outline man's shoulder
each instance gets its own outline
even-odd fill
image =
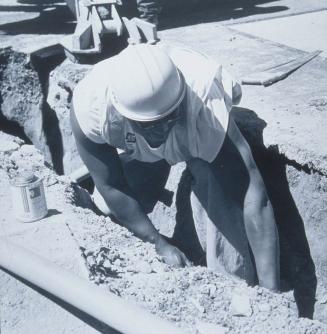
[[[88,138],[97,143],[103,143],[103,139],[101,137],[101,133],[103,114],[107,109],[108,100],[107,93],[108,87],[110,84],[110,71],[111,61],[109,58],[94,65],[90,72],[77,84],[74,90],[72,100],[75,112],[76,118],[83,132]]]
[[[189,48],[180,46],[164,46],[163,47],[169,55],[174,63],[182,73],[188,85],[200,98],[205,99],[212,84],[213,80],[217,73],[221,65],[207,55]]]

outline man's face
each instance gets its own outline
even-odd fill
[[[148,122],[143,122],[133,121],[134,126],[134,130],[144,137],[149,144],[153,147],[158,147],[165,142],[168,136],[170,131],[176,123],[180,120],[181,116],[181,104],[177,109],[170,114],[164,118],[156,121]]]

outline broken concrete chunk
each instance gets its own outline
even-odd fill
[[[202,279],[202,276],[200,272],[196,271],[194,272],[192,272],[190,276],[190,280],[193,281],[197,281]]]
[[[165,271],[164,269],[166,265],[167,264],[165,264],[157,259],[154,259],[151,264],[152,271],[157,272],[155,273],[160,273]]]
[[[262,304],[258,304],[258,308],[260,312],[270,312],[271,310],[271,306],[267,303],[260,303]]]
[[[209,286],[209,294],[210,298],[215,298],[217,290],[217,287],[215,285],[211,284]]]
[[[148,274],[152,272],[152,268],[150,264],[145,261],[141,261],[137,263],[135,267],[135,271],[138,272],[146,274]]]
[[[10,141],[1,141],[0,144],[0,152],[9,152],[14,151],[19,149],[20,145],[14,142]]]
[[[200,313],[205,313],[206,311],[206,310],[200,303],[197,299],[193,298],[190,299],[190,300],[196,308]]]
[[[103,267],[106,269],[110,269],[112,265],[111,266],[111,262],[107,259],[103,262]]]
[[[91,267],[95,266],[96,263],[94,257],[92,256],[88,256],[86,260],[87,263],[89,267]]]
[[[204,322],[200,321],[199,320],[196,324],[197,333],[200,334],[226,334],[228,330],[226,327],[222,327],[222,326]]]
[[[113,265],[115,266],[119,266],[117,267],[122,266],[122,262],[121,259],[117,258],[117,259],[113,261]]]
[[[319,298],[319,303],[322,304],[327,304],[327,294],[322,296]]]
[[[230,313],[234,316],[244,316],[248,317],[252,315],[253,312],[250,299],[245,293],[241,293],[236,291],[234,291],[231,301],[230,308]]]

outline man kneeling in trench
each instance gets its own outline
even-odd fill
[[[162,193],[172,165],[184,161],[193,178],[192,190],[201,208],[205,212],[207,264],[209,268],[226,271],[245,279],[248,283],[253,284],[256,274],[260,285],[273,290],[279,290],[279,251],[278,238],[273,211],[263,181],[252,156],[249,146],[229,113],[233,103],[237,104],[241,97],[241,88],[223,68],[205,55],[186,49],[141,44],[128,47],[116,56],[96,64],[90,73],[74,89],[71,123],[78,150],[95,183],[95,202],[105,214],[109,214],[143,241],[153,243],[157,252],[168,265],[186,266],[191,264],[182,251],[168,242],[156,229],[147,215],[152,210]],[[251,252],[255,260],[253,266]],[[117,149],[123,151],[119,155]]]

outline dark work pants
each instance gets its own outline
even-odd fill
[[[125,177],[133,193],[141,206],[146,213],[150,213],[161,196],[168,178],[170,170],[170,165],[164,160],[152,163],[143,162],[135,160],[126,162],[121,158],[123,168]],[[106,215],[110,214],[110,210],[99,193],[95,188],[93,196],[94,202],[99,209]]]

